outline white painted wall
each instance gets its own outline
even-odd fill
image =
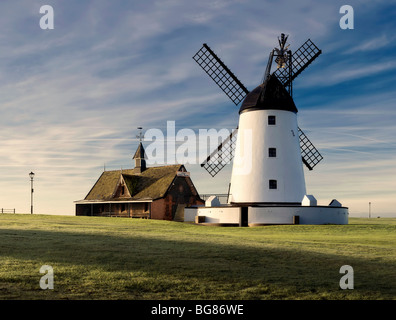
[[[248,224],[293,224],[293,216],[299,216],[299,224],[305,224],[319,225],[324,224],[348,224],[349,213],[348,212],[348,208],[343,207],[317,206],[305,206],[279,207],[248,207]],[[195,221],[195,215],[205,216],[205,223],[230,223],[239,224],[241,208],[239,207],[227,207],[210,207],[186,208],[184,213],[185,221]]]
[[[315,225],[328,224],[348,224],[348,209],[344,207],[338,207],[305,206],[301,207],[249,207],[248,216],[248,224],[291,224],[293,220],[293,216],[299,216],[299,224],[311,224]]]
[[[239,223],[240,216],[240,212],[241,208],[239,207],[200,207],[197,211],[197,215],[204,216],[205,216],[205,223]]]
[[[195,217],[197,214],[197,208],[195,207],[187,207],[189,208],[184,208],[184,221],[187,222],[193,222],[195,221]]]
[[[240,115],[237,141],[231,180],[230,201],[234,203],[287,202],[301,202],[306,192],[305,181],[298,134],[297,115],[292,112],[281,110],[259,110],[245,112]],[[271,114],[276,116],[276,125],[268,125],[268,118]],[[277,190],[269,189],[269,180],[277,180]],[[269,148],[276,148],[277,156],[273,158],[268,156]]]

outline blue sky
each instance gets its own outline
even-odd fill
[[[328,204],[334,197],[350,209],[350,216],[368,216],[368,202],[372,202],[372,216],[396,216],[396,94],[395,90],[396,70],[396,1],[274,1],[250,0],[184,1],[178,0],[144,1],[129,0],[61,1],[3,0],[0,4],[0,114],[0,208],[16,208],[17,212],[30,212],[30,171],[36,172],[34,202],[35,212],[46,214],[75,214],[73,201],[83,199],[102,172],[105,163],[108,170],[133,167],[132,158],[137,146],[137,127],[166,129],[167,121],[175,121],[176,129],[189,128],[196,132],[200,129],[235,128],[238,120],[238,110],[191,58],[204,42],[211,47],[250,90],[257,86],[262,78],[270,50],[277,45],[277,37],[282,33],[288,34],[291,50],[296,49],[310,37],[324,52],[294,83],[294,99],[299,110],[298,117],[299,125],[324,156],[324,160],[311,172],[306,171],[307,192],[314,195],[320,204]],[[199,193],[226,193],[231,173],[231,164],[213,179],[197,164],[186,164]],[[41,30],[39,8],[45,4],[52,5],[55,13],[55,29]],[[354,30],[342,30],[339,25],[340,7],[346,3],[354,8]]]

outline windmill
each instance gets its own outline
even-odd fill
[[[270,53],[266,69],[261,84],[250,92],[206,43],[193,57],[193,58],[231,100],[237,106],[243,101],[239,111],[240,117],[238,126],[205,160],[201,165],[213,177],[234,159],[233,172],[231,179],[231,203],[301,203],[302,198],[305,194],[305,184],[302,163],[311,171],[323,158],[319,152],[305,134],[297,125],[297,109],[292,98],[293,90],[293,81],[321,54],[321,50],[309,39],[293,53],[287,44],[288,35],[282,34],[278,40],[279,48],[274,48]],[[244,131],[249,130],[252,135],[249,140],[253,140],[253,159],[249,159],[250,163],[250,173],[238,173],[238,168],[236,162],[243,162],[240,153],[242,149],[247,149],[243,142],[242,126]],[[267,196],[263,196],[262,189],[271,189],[284,190],[279,197],[267,192]],[[274,60],[277,66],[276,70],[270,73]],[[274,164],[271,158],[279,158],[278,163]],[[289,138],[290,133],[296,139]],[[279,121],[271,125],[271,121]],[[262,111],[253,113],[247,111]],[[234,158],[237,153],[238,158]]]

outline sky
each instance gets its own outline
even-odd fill
[[[74,201],[83,199],[104,170],[133,168],[133,155],[138,145],[138,127],[143,127],[143,133],[157,129],[167,135],[167,124],[174,123],[176,133],[198,134],[200,129],[231,130],[238,124],[238,109],[191,58],[206,42],[250,91],[261,83],[270,51],[278,44],[277,36],[286,33],[292,51],[309,38],[322,50],[322,54],[293,82],[293,97],[298,110],[298,124],[325,158],[311,171],[305,170],[307,193],[314,195],[319,204],[326,205],[334,198],[349,208],[350,217],[368,217],[371,202],[371,217],[396,216],[396,35],[396,1],[335,1],[203,0],[199,1],[183,0],[106,0],[40,0],[2,0],[0,8],[0,208],[14,209],[19,213],[30,213],[30,171],[34,172],[34,213],[74,215]],[[232,165],[228,165],[213,179],[197,162],[185,163],[199,194],[227,193]],[[39,26],[44,15],[39,8],[49,4],[54,10],[54,29],[44,29]],[[347,4],[353,7],[353,29],[342,29],[340,8]],[[152,142],[145,140],[144,144],[147,148]]]

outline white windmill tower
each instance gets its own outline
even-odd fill
[[[306,195],[306,191],[303,164],[310,170],[322,160],[322,156],[298,126],[297,119],[297,108],[292,98],[292,81],[322,53],[309,38],[294,54],[286,46],[287,37],[283,33],[279,41],[279,47],[271,51],[263,82],[250,93],[228,68],[206,44],[195,54],[193,58],[237,106],[243,100],[239,113],[239,125],[231,134],[201,165],[214,177],[230,160],[234,159],[230,188],[229,205],[217,208],[199,209],[196,215],[205,216],[211,221],[230,223],[239,221],[239,225],[277,223],[290,223],[299,219],[303,223],[347,223],[348,210],[334,200],[330,206],[317,206],[314,197]],[[277,65],[275,72],[270,73],[274,58]]]
[[[298,132],[297,117],[297,109],[292,99],[284,87],[275,76],[270,76],[265,82],[247,95],[240,109],[240,114],[235,154],[231,179],[230,203],[247,204],[273,204],[277,203],[290,204],[300,204],[306,192],[305,183]]]

